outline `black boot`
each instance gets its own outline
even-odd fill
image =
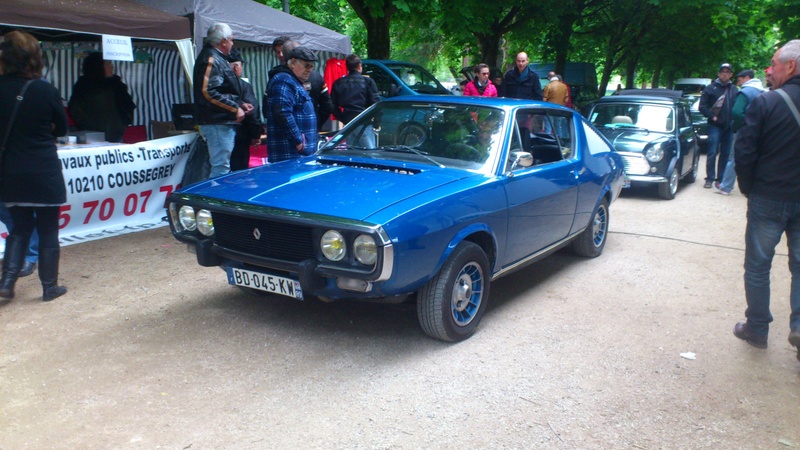
[[[10,299],[14,299],[14,288],[20,271],[24,265],[28,244],[28,240],[15,235],[11,235],[7,237],[2,269],[2,279],[0,279],[0,297]]]
[[[62,286],[57,286],[58,277],[60,252],[60,248],[39,248],[39,275],[43,289],[43,301],[49,301],[61,296],[67,292],[67,288]]]

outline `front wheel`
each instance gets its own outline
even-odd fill
[[[594,258],[602,254],[606,241],[608,231],[610,216],[608,201],[605,197],[595,211],[590,224],[573,243],[573,250],[577,255],[581,256]]]
[[[469,338],[475,331],[487,307],[490,283],[490,266],[485,253],[479,246],[471,242],[463,242],[457,246],[440,271],[418,292],[417,309],[419,322],[424,332],[434,338],[450,342],[457,342]]]
[[[670,200],[674,199],[678,188],[679,176],[677,168],[673,170],[667,182],[658,184],[659,196],[663,199]]]

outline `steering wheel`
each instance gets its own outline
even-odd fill
[[[423,143],[426,140],[427,136],[425,129],[418,124],[411,122],[413,123],[408,123],[399,131],[397,141],[398,145],[404,145],[412,147],[417,147]]]

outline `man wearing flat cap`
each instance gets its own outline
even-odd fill
[[[267,88],[267,108],[266,112],[267,130],[267,151],[269,163],[273,163],[312,154],[316,151],[318,138],[316,114],[313,101],[304,86],[315,66],[317,58],[310,49],[301,46],[284,55],[288,65],[279,67],[269,81]]]
[[[706,167],[706,175],[704,188],[712,188],[715,182],[721,182],[728,159],[733,147],[732,114],[731,113],[736,93],[736,89],[731,82],[733,71],[731,64],[725,63],[720,66],[718,73],[718,78],[704,89],[701,95],[699,110],[706,118],[709,125],[708,132],[708,145]]]

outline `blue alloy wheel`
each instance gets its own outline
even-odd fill
[[[474,319],[480,307],[481,300],[484,281],[484,275],[480,266],[473,262],[471,262],[462,268],[453,288],[451,303],[452,307],[453,320],[460,326],[466,326]]]

